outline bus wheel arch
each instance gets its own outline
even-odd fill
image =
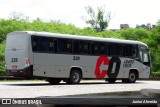
[[[83,76],[82,73],[82,69],[79,67],[72,67],[70,71],[70,75],[68,80],[67,83],[70,84],[78,84],[81,80]]]

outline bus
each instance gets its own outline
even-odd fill
[[[5,55],[6,69],[6,75],[11,76],[34,77],[41,77],[47,80],[51,84],[59,84],[61,80],[69,84],[77,84],[83,79],[103,79],[109,82],[109,83],[113,83],[117,80],[122,80],[123,83],[135,83],[137,79],[147,79],[150,77],[151,67],[151,62],[150,53],[147,45],[139,41],[127,40],[118,39],[112,38],[107,38],[93,37],[83,36],[64,34],[60,34],[45,32],[23,31],[18,31],[16,32],[12,32],[7,35]]]

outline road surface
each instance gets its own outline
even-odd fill
[[[52,96],[52,97],[57,96],[61,96],[74,95],[80,94],[99,93],[108,92],[133,91],[139,91],[144,88],[160,89],[160,81],[138,81],[135,83],[131,84],[121,83],[121,81],[117,81],[117,82],[113,84],[105,83],[104,80],[96,80],[92,81],[91,80],[87,81],[82,81],[80,84],[76,85],[70,85],[63,83],[63,82],[58,85],[51,85],[44,81],[25,81],[7,82],[0,82],[0,98],[30,98],[41,97],[45,97]]]

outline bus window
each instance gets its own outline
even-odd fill
[[[80,50],[79,52],[80,48],[80,42],[77,40],[73,40],[73,53],[75,54],[79,54]]]
[[[115,55],[115,48],[114,44],[109,44],[108,47],[108,55],[110,56]]]
[[[33,36],[32,39],[32,48],[33,52],[47,53],[51,53],[56,52],[56,42],[52,39],[54,38],[43,37]]]
[[[123,47],[123,56],[127,57],[138,58],[138,50],[136,46],[137,45],[128,44],[124,44]]]
[[[32,38],[32,51],[35,51],[33,52],[37,51],[37,42],[36,38]]]
[[[49,52],[49,38],[42,38],[42,45],[41,49],[42,47],[42,52],[47,53]]]
[[[94,55],[94,44],[95,43],[91,42],[91,52],[90,50],[91,55]]]
[[[115,55],[118,56],[122,56],[123,52],[122,54],[122,45],[120,44],[116,44],[114,45],[115,47]]]
[[[106,55],[107,54],[106,45],[105,43],[99,43],[99,54],[102,55]]]
[[[72,53],[72,41],[70,40],[65,39],[61,39],[61,53]]]
[[[84,42],[83,45],[83,50],[84,54],[89,54],[90,52],[90,44],[88,42]]]
[[[149,61],[148,53],[145,53],[144,51],[143,56],[143,61],[144,63],[148,63]]]
[[[146,66],[150,66],[150,62],[149,51],[147,48],[148,47],[142,46],[140,44],[139,49],[140,60],[141,59],[140,61],[144,63],[142,64],[148,65]]]
[[[36,36],[33,36],[32,39],[32,51],[35,52],[41,52],[41,38]]]
[[[130,48],[132,48],[128,46],[130,45],[124,44],[123,47],[123,56],[128,57],[130,56]]]
[[[80,41],[79,46],[79,50],[81,54],[89,54],[90,52],[90,46],[89,42],[85,41]]]
[[[133,45],[132,53],[132,57],[136,59],[140,59],[138,57],[138,47],[135,45]]]
[[[98,53],[98,43],[95,43],[94,46],[94,54],[97,55],[98,55],[99,51]]]
[[[54,40],[53,39],[49,39],[49,44],[48,42],[49,47],[48,45],[49,49],[49,52],[52,52],[50,53],[54,52]]]

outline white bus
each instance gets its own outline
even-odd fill
[[[146,44],[138,41],[128,40],[115,39],[111,38],[106,38],[90,37],[73,35],[63,34],[58,34],[45,32],[23,31],[18,32],[12,32],[7,35],[5,60],[6,62],[6,74],[12,76],[17,76],[30,77],[34,76],[43,77],[48,80],[49,84],[58,84],[62,80],[70,84],[75,84],[79,83],[81,79],[105,79],[110,83],[114,83],[118,79],[122,80],[122,82],[133,83],[138,79],[147,78],[151,77],[150,76],[151,62],[150,57],[149,50]]]

